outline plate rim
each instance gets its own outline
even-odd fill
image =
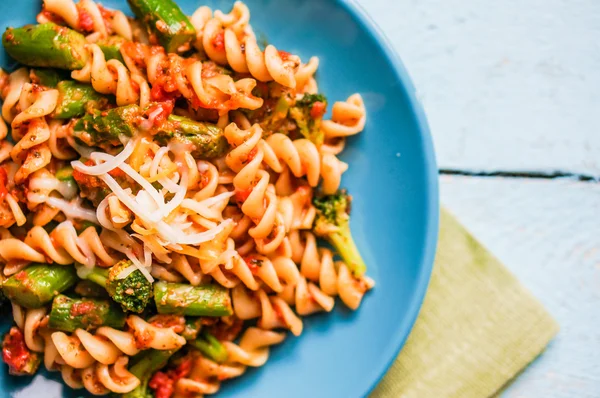
[[[438,171],[432,135],[423,107],[416,94],[416,90],[412,80],[400,57],[392,46],[389,39],[374,20],[357,0],[333,0],[351,16],[374,41],[392,67],[394,73],[408,99],[413,116],[421,133],[420,138],[423,149],[426,176],[425,187],[427,191],[425,236],[424,253],[421,263],[415,290],[411,300],[407,305],[407,311],[410,327],[403,333],[397,333],[392,341],[393,349],[385,355],[386,359],[378,368],[376,372],[379,376],[369,383],[367,389],[361,397],[370,395],[386,374],[404,346],[415,324],[424,300],[433,269],[439,230],[439,213],[440,209]]]

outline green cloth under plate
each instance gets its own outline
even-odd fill
[[[493,396],[540,354],[558,331],[558,325],[537,300],[517,281],[515,277],[448,213],[441,210],[439,241],[435,264],[427,293],[417,321],[402,351],[388,372],[373,392],[370,398],[483,398]]]

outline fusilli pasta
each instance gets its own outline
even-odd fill
[[[9,74],[0,70],[0,96],[3,102],[0,123],[0,269],[5,293],[11,301],[15,326],[3,346],[6,353],[19,349],[27,356],[28,367],[4,357],[13,373],[32,374],[42,361],[46,370],[59,372],[67,385],[95,395],[137,393],[172,385],[172,395],[184,397],[217,393],[223,381],[243,375],[248,367],[264,366],[274,345],[282,343],[289,333],[298,337],[307,325],[302,318],[318,311],[333,312],[336,298],[355,311],[374,282],[365,275],[366,266],[351,238],[349,226],[350,195],[340,188],[349,164],[339,157],[349,137],[365,129],[366,109],[360,93],[334,103],[330,120],[324,120],[328,100],[317,89],[318,57],[305,61],[273,45],[259,46],[246,4],[238,1],[228,13],[201,6],[189,18],[170,0],[167,20],[163,8],[140,11],[148,1],[131,2],[136,19],[91,0],[45,0],[35,26],[8,29],[3,41],[8,54],[24,65]],[[48,51],[31,58],[16,50],[36,41],[33,51]],[[331,248],[320,247],[317,237],[329,241]]]

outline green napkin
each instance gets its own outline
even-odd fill
[[[516,280],[514,276],[450,215],[442,209],[441,214],[438,249],[430,284],[418,319],[403,349],[393,365],[372,394],[370,398],[444,398],[448,397],[481,398],[493,396],[542,352],[558,331],[558,325],[537,300]]]

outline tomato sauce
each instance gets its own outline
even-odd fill
[[[224,31],[220,31],[212,40],[212,44],[216,50],[220,52],[224,51],[225,47],[224,38]]]
[[[85,12],[87,11],[81,7],[78,7],[79,21],[79,28],[85,32],[89,32],[93,31],[93,20],[89,13]]]
[[[310,116],[314,119],[317,119],[322,118],[326,111],[326,105],[324,102],[318,101],[312,105],[310,112]]]
[[[8,193],[7,186],[7,182],[8,182],[6,170],[2,167],[0,167],[0,203],[2,203]]]
[[[170,398],[173,394],[174,390],[174,386],[179,379],[186,377],[190,374],[192,367],[192,358],[187,358],[176,368],[168,370],[165,372],[159,371],[154,374],[149,383],[149,387],[154,390],[155,398]]]
[[[22,331],[16,327],[12,327],[9,332],[5,335],[2,346],[2,351],[3,361],[9,366],[10,374],[20,374],[27,370],[25,368],[31,360],[33,355],[26,346]]]
[[[82,302],[77,302],[72,305],[70,311],[70,315],[74,317],[88,314],[92,312],[96,308],[93,302],[88,302],[90,301],[84,302],[86,301]]]
[[[252,190],[250,187],[249,189],[241,190],[236,190],[235,193],[234,197],[237,203],[242,204],[240,203],[244,203],[252,192]]]

